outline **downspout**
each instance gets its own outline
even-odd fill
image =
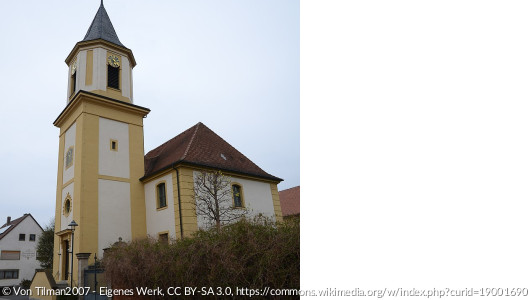
[[[177,187],[178,199],[179,218],[180,225],[180,229],[181,239],[184,239],[183,228],[182,214],[181,203],[180,189],[179,170],[174,165],[173,168],[176,172]]]

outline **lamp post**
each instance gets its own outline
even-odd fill
[[[73,263],[74,245],[74,235],[75,227],[79,226],[78,225],[73,219],[69,225],[71,228],[72,235],[72,239],[70,247],[71,261],[70,269],[71,283],[71,287],[73,287]]]

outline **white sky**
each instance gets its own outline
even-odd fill
[[[435,1],[415,0],[345,1],[331,0],[323,1],[305,0],[301,2],[301,155],[302,289],[336,288],[340,290],[399,288],[409,291],[415,288],[443,291],[488,288],[504,288],[505,296],[513,287],[529,288],[530,252],[530,35],[530,1],[457,0]],[[324,155],[326,159],[316,167],[313,162]],[[399,299],[427,299],[424,297],[399,297]],[[374,299],[378,297],[353,297],[360,299]],[[513,298],[495,296],[484,299]]]
[[[260,1],[233,0],[229,1],[158,1],[106,0],[104,4],[121,42],[133,51],[137,62],[133,75],[135,104],[152,109],[144,124],[145,151],[149,151],[200,121],[214,131],[267,172],[286,180],[279,185],[279,190],[300,185],[299,164],[299,1],[274,0]],[[0,132],[1,140],[0,157],[3,171],[0,175],[0,217],[5,219],[7,215],[17,218],[28,211],[44,226],[54,215],[56,189],[58,137],[59,130],[51,124],[65,106],[68,68],[63,61],[77,42],[83,39],[99,6],[99,0],[69,1],[0,1],[1,58],[0,73],[1,102],[3,114],[0,118]]]

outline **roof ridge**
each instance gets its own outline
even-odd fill
[[[188,153],[189,149],[190,149],[191,145],[193,142],[197,133],[199,127],[202,123],[200,122],[195,125],[195,127],[196,127],[194,132],[186,149],[182,157],[181,156],[181,160],[185,160],[184,159]]]
[[[254,165],[263,172],[267,174],[272,176],[272,175],[265,171],[260,167],[253,161],[227,141],[222,137],[212,130],[205,125],[204,126],[219,138],[243,157],[248,160],[248,161]]]
[[[7,226],[9,226],[4,232],[0,234],[0,241],[4,237],[15,228],[26,218],[29,216],[31,216],[34,221],[40,226],[33,217],[29,213],[25,213],[24,215],[16,219],[12,220],[11,220],[9,224],[5,224],[0,228],[3,228]]]
[[[282,179],[274,176],[260,168],[255,162],[250,159],[222,137],[200,121],[180,134],[156,148],[150,151],[145,157],[146,166],[144,176],[141,180],[145,179],[156,173],[167,169],[180,163],[203,167],[214,168],[245,175],[255,176],[260,178],[264,178],[276,181],[282,181]]]

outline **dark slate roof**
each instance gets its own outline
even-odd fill
[[[144,178],[166,169],[177,163],[188,163],[194,165],[214,168],[276,181],[281,181],[283,180],[264,171],[223,139],[202,123],[198,123],[145,155],[145,174]]]
[[[102,39],[120,46],[125,47],[120,41],[116,33],[108,15],[102,3],[101,4],[87,32],[87,33],[82,41],[87,41],[99,39]]]
[[[4,232],[0,234],[0,240],[6,236],[19,224],[25,219],[25,218],[30,217],[35,221],[40,228],[40,226],[37,221],[33,218],[31,214],[27,213],[22,216],[22,217],[12,220],[8,223],[6,223],[0,227],[0,231],[1,230],[7,227]],[[41,229],[42,231],[42,226]]]
[[[279,194],[281,208],[283,216],[298,215],[300,214],[300,185],[292,188],[280,191]]]

